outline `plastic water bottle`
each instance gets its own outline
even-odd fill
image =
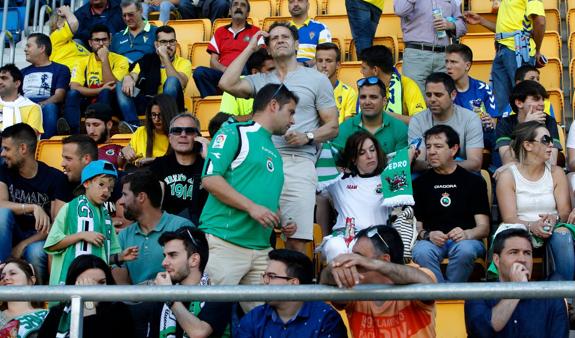
[[[434,5],[432,10],[432,14],[434,19],[443,19],[442,9],[441,8]],[[446,34],[445,30],[437,30],[436,33],[437,37],[441,39],[442,38],[446,38],[447,36],[447,32]]]

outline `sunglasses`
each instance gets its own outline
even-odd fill
[[[534,142],[538,142],[545,146],[548,146],[553,143],[553,139],[548,135],[543,135],[540,140],[533,140]]]
[[[283,87],[284,87],[284,85],[282,82],[281,84],[274,92],[270,100],[275,98]]]
[[[384,239],[379,233],[378,231],[378,227],[372,227],[367,229],[367,237],[371,238],[377,235],[377,236],[383,243],[386,246],[387,252],[390,252],[390,248],[386,241]]]
[[[178,231],[178,233],[185,235],[186,233],[187,235],[192,243],[192,244],[196,250],[197,250],[199,246],[197,242],[188,229],[184,228],[183,228]]]
[[[197,135],[200,133],[199,132],[198,128],[194,127],[172,127],[171,129],[170,127],[169,133],[173,135],[181,135],[183,131],[185,134],[186,135]]]
[[[383,84],[380,79],[376,76],[370,76],[372,77],[363,78],[358,80],[357,82],[357,86],[360,87],[361,87],[367,84],[372,85],[380,84],[383,85]]]

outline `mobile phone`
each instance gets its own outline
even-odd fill
[[[415,149],[419,149],[420,146],[422,142],[422,138],[420,137],[413,139],[409,144],[409,146],[414,146]]]

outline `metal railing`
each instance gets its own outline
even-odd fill
[[[219,302],[224,301],[307,301],[318,300],[329,301],[372,300],[439,300],[521,298],[552,298],[575,297],[575,282],[564,282],[495,283],[457,283],[397,285],[360,285],[352,289],[342,289],[321,285],[277,286],[194,286],[29,286],[21,287],[12,286],[0,287],[0,301],[71,301],[71,319],[70,338],[82,338],[83,301],[90,301],[194,301],[194,300]]]
[[[5,38],[8,38],[9,45],[11,50],[10,61],[12,64],[15,60],[15,42],[12,33],[7,30],[8,10],[8,6],[9,4],[7,0],[5,0],[3,7],[3,14],[0,35],[0,39],[1,43],[0,50],[0,65],[4,65]]]

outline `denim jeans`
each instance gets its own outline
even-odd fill
[[[418,240],[413,249],[413,258],[416,263],[423,267],[430,269],[435,275],[439,283],[444,282],[466,282],[473,271],[474,260],[485,255],[485,249],[482,242],[478,240],[463,240],[457,243],[449,239],[441,248],[428,240]],[[449,259],[446,271],[446,279],[442,274],[440,267],[441,261],[445,258]]]
[[[206,0],[203,5],[202,10],[202,17],[209,18],[212,23],[218,18],[224,18],[228,17],[230,8],[231,0]]]
[[[208,96],[213,95],[217,95],[220,91],[218,87],[218,83],[224,73],[219,70],[201,66],[197,68],[193,72],[193,78],[199,91],[202,98]]]
[[[382,12],[379,8],[364,1],[360,0],[345,0],[345,4],[353,39],[355,40],[355,46],[358,57],[363,49],[367,48],[372,46],[373,41]]]
[[[0,208],[0,261],[4,261],[11,256],[12,247],[25,239],[30,237],[36,233],[35,229],[28,230],[24,230],[17,224],[13,213],[10,209],[4,208]],[[46,281],[47,279],[47,256],[43,248],[45,240],[34,242],[28,245],[24,251],[22,258],[32,264],[41,280]]]
[[[500,45],[498,45],[498,49],[492,65],[491,73],[492,87],[497,109],[501,110],[509,104],[509,98],[512,89],[515,85],[515,73],[518,67],[516,59],[515,52],[508,48]],[[529,63],[533,65],[536,63],[532,56]]]
[[[64,117],[67,121],[70,127],[71,134],[79,133],[80,127],[80,122],[83,108],[87,107],[88,101],[88,97],[84,96],[77,90],[70,89],[66,95],[66,101],[64,109]],[[103,89],[97,97],[97,101],[111,106],[112,94],[109,89]]]
[[[555,273],[559,274],[564,280],[571,281],[573,280],[575,273],[575,256],[573,239],[570,231],[562,232],[558,231],[554,231],[548,242],[549,243],[555,265]]]
[[[129,97],[124,93],[122,91],[122,83],[118,82],[116,86],[116,95],[119,107],[122,113],[124,121],[133,125],[139,125],[138,115],[144,115],[147,104],[151,101],[151,97],[145,95],[141,92],[135,97]],[[184,111],[183,89],[179,80],[177,77],[169,76],[166,80],[163,86],[163,93],[176,99],[176,103],[178,104],[178,108],[180,112]]]
[[[169,1],[166,0],[161,2],[159,6],[149,4],[145,2],[142,2],[143,18],[147,20],[150,11],[160,11],[159,20],[165,24],[169,21],[170,15],[171,10],[177,7]]]
[[[44,133],[42,135],[42,139],[48,139],[56,134],[57,130],[57,121],[59,116],[60,108],[59,104],[52,103],[48,103],[42,107],[42,113]]]

